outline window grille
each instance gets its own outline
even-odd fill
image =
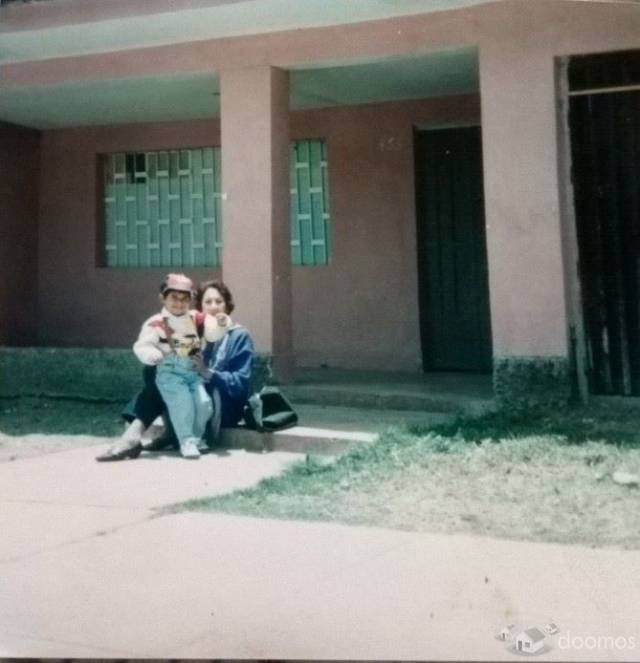
[[[183,267],[216,266],[221,264],[222,235],[221,180],[221,148],[205,148],[106,154],[102,159],[104,178],[104,203],[105,263],[107,267]],[[325,140],[301,140],[291,144],[290,170],[291,174],[290,193],[291,255],[293,265],[327,265],[330,256],[328,171]]]
[[[290,190],[291,196],[290,207],[292,264],[297,265],[328,265],[330,255],[328,170],[326,142],[322,140],[300,140],[292,144],[290,163]]]
[[[220,264],[221,235],[220,148],[205,148],[107,154],[103,156],[105,228],[105,262],[108,267],[183,267],[214,266]]]

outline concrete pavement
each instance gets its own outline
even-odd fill
[[[94,461],[96,446],[0,463],[0,657],[397,659],[517,659],[493,633],[508,622],[524,627],[555,621],[561,633],[548,639],[540,660],[637,660],[640,656],[640,555],[639,551],[593,550],[580,547],[525,543],[459,535],[439,535],[320,523],[268,520],[204,513],[159,514],[155,507],[251,485],[263,477],[275,475],[298,456],[288,453],[255,454],[237,450],[188,462],[176,456],[158,456],[102,465]]]

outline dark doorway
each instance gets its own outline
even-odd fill
[[[589,389],[593,394],[640,395],[640,86],[633,90],[633,82],[640,82],[640,52],[576,58],[569,66],[570,94],[569,119],[571,134],[572,170],[584,325],[586,334]],[[615,91],[615,86],[625,86],[625,91]]]
[[[416,132],[415,139],[419,300],[423,365],[425,370],[449,370],[487,372],[492,370],[492,355],[482,173],[481,135],[479,126],[420,131]]]

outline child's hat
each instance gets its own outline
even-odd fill
[[[194,287],[192,280],[183,274],[170,273],[166,277],[163,283],[161,292],[163,294],[170,290],[175,291],[193,293]]]

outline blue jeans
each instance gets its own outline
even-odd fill
[[[181,445],[189,438],[195,438],[199,441],[204,434],[206,425],[213,412],[212,399],[206,391],[201,377],[194,369],[192,359],[169,355],[158,365],[156,373],[156,384],[167,407],[168,412],[177,437]]]

